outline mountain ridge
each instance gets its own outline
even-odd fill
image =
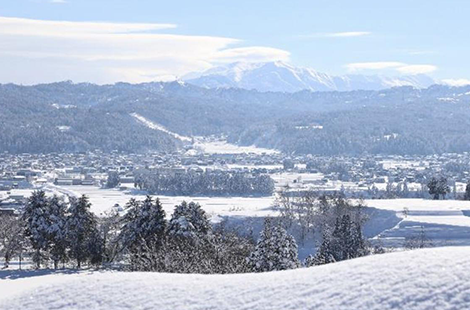
[[[392,77],[377,75],[365,75],[353,74],[341,76],[335,76],[320,72],[310,68],[297,67],[280,61],[270,62],[250,63],[238,62],[212,68],[206,71],[198,73],[191,73],[183,77],[184,82],[206,88],[240,88],[250,90],[281,92],[285,92],[292,93],[304,90],[317,91],[343,91],[366,90],[379,90],[402,86],[411,86],[415,88],[426,88],[437,83],[431,77],[424,75],[416,75]]]

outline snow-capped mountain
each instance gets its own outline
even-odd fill
[[[259,91],[269,91],[294,92],[303,90],[324,91],[379,90],[399,86],[412,86],[416,88],[425,88],[436,83],[433,79],[425,75],[402,76],[398,77],[390,77],[375,75],[356,75],[334,76],[318,72],[312,69],[297,67],[281,62],[251,63],[244,63],[239,62],[213,68],[201,73],[193,73],[183,77],[186,82],[199,86],[209,88],[230,88],[255,89]]]

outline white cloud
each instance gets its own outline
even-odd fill
[[[386,62],[369,62],[355,63],[347,64],[346,67],[350,72],[355,72],[367,70],[393,70],[399,73],[407,75],[428,74],[433,72],[437,70],[437,67],[433,65],[412,65],[400,62],[394,62],[388,61]]]
[[[139,32],[152,31],[175,28],[177,25],[171,24],[121,23],[97,22],[81,22],[59,21],[49,21],[18,18],[0,17],[0,35],[44,36],[53,37],[65,37],[69,38],[73,36],[81,37],[90,35],[109,34],[117,34]]]
[[[450,86],[454,86],[458,87],[461,86],[465,86],[470,85],[470,80],[468,79],[445,79],[441,81],[443,83]]]
[[[49,0],[49,3],[60,4],[64,4],[68,2],[65,0]]]
[[[227,49],[218,51],[214,56],[214,60],[218,60],[221,62],[233,62],[237,61],[252,62],[260,62],[281,60],[284,61],[289,61],[290,53],[286,51],[274,48],[264,47],[254,46],[256,47],[247,47]]]
[[[371,32],[365,31],[347,31],[349,32],[344,32],[324,33],[316,33],[312,34],[298,35],[297,37],[302,39],[317,38],[342,38],[357,37],[368,36],[372,34]]]
[[[400,62],[363,62],[361,63],[354,63],[348,64],[347,63],[346,68],[350,71],[371,70],[378,70],[394,68],[398,68],[406,65]]]
[[[100,83],[111,83],[119,81],[140,82],[163,79],[168,80],[189,72],[204,70],[219,62],[288,60],[289,53],[279,49],[264,47],[231,47],[242,42],[234,38],[202,36],[193,36],[157,33],[157,31],[175,28],[175,24],[162,24],[91,22],[49,21],[0,17],[0,82],[12,82],[28,84],[72,79],[77,82],[84,81]]]
[[[407,65],[397,68],[397,69],[400,73],[408,75],[425,74],[431,73],[437,70],[437,67],[433,65]]]
[[[359,31],[354,31],[350,32],[341,32],[326,34],[326,36],[331,37],[355,37],[366,36],[371,35],[371,32]]]

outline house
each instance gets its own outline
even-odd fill
[[[73,179],[69,178],[57,178],[54,183],[55,185],[66,186],[73,185]]]

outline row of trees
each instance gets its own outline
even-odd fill
[[[291,192],[287,189],[280,193],[276,201],[277,208],[279,209],[281,214],[279,218],[282,226],[296,235],[301,243],[308,241],[321,242],[316,254],[308,257],[305,262],[305,266],[324,264],[359,257],[369,254],[369,245],[362,232],[364,224],[369,220],[363,211],[363,206],[361,202],[354,204],[346,198],[340,193],[329,195],[325,195],[319,194],[313,191],[297,192]]]
[[[310,197],[315,219],[302,219],[298,217],[308,209],[290,209],[279,219],[267,219],[257,242],[229,227],[225,221],[213,227],[206,213],[199,204],[183,202],[176,207],[168,220],[160,200],[148,196],[142,201],[131,199],[126,205],[127,212],[122,216],[114,212],[98,219],[90,210],[91,205],[86,196],[71,198],[67,202],[57,196],[47,197],[43,191],[37,191],[29,198],[21,217],[3,216],[0,227],[1,247],[6,264],[16,254],[29,253],[37,269],[52,262],[55,269],[60,265],[80,268],[84,265],[95,266],[116,263],[127,270],[187,273],[227,273],[258,272],[287,269],[328,263],[361,256],[368,254],[367,242],[362,235],[363,219],[345,199],[338,197]],[[304,262],[299,261],[296,239],[287,232],[294,222],[298,225],[315,225],[315,229],[322,234],[322,242],[315,256],[311,256]]]
[[[202,173],[189,171],[179,175],[174,175],[149,171],[145,171],[138,174],[135,181],[137,186],[141,189],[146,190],[153,194],[172,195],[188,195],[192,196],[197,195],[224,196],[271,196],[274,190],[274,182],[269,175],[261,174],[250,174],[239,172],[229,172],[225,171],[211,172],[204,172]]]
[[[96,217],[90,210],[91,205],[86,196],[83,196],[77,199],[71,197],[68,203],[56,196],[48,198],[43,191],[35,191],[28,200],[21,218],[21,224],[24,228],[24,235],[33,250],[32,259],[39,269],[42,262],[50,258],[53,262],[56,269],[60,262],[64,263],[71,259],[75,260],[78,268],[80,268],[82,263],[87,262],[96,265],[102,263],[103,251],[103,239],[98,229],[98,221]]]

